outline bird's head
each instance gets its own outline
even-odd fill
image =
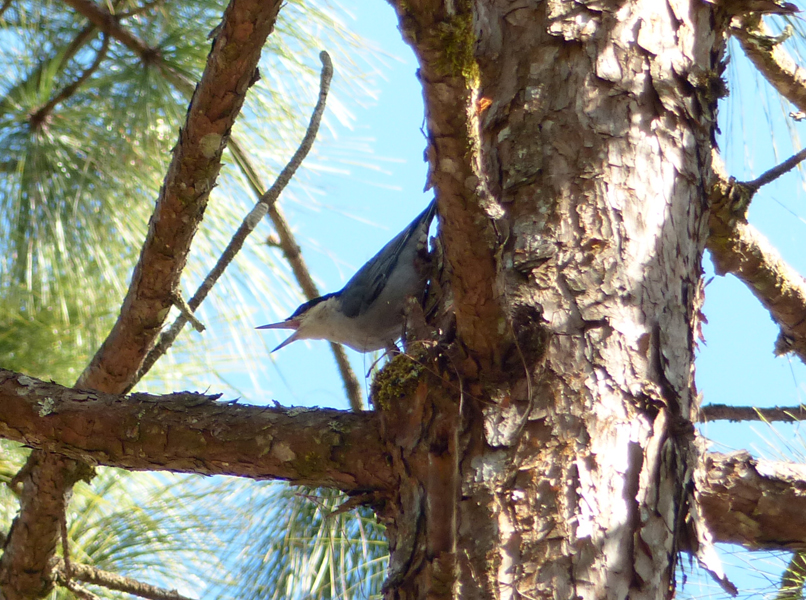
[[[304,339],[328,339],[326,328],[328,317],[334,310],[335,294],[328,294],[309,301],[299,306],[286,320],[257,327],[256,329],[291,329],[295,332],[271,351],[274,352],[297,340]]]

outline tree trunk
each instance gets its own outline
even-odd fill
[[[417,372],[426,374],[408,390],[404,364],[395,362],[376,384],[376,402],[385,417],[383,432],[399,483],[399,496],[377,507],[389,527],[392,556],[386,591],[388,598],[664,598],[673,596],[675,561],[681,549],[702,550],[708,536],[696,528],[699,516],[692,507],[692,473],[699,457],[693,426],[697,409],[693,362],[703,290],[701,260],[706,236],[716,102],[722,89],[723,9],[701,1],[594,3],[556,0],[517,4],[460,0],[455,3],[421,0],[396,4],[402,32],[418,55],[426,105],[430,180],[438,195],[446,266],[451,282],[458,341],[437,359],[418,356]],[[408,396],[406,406],[393,400]]]

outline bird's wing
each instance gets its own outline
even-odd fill
[[[387,244],[355,274],[345,286],[339,295],[342,312],[348,317],[353,318],[363,313],[377,298],[382,292],[391,273],[394,269],[401,253],[407,244],[416,242],[423,228],[427,231],[435,214],[436,206],[436,200],[432,200],[428,207],[405,229]]]

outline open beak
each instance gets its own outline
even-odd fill
[[[256,327],[256,329],[291,329],[295,330],[293,334],[271,351],[273,353],[285,346],[298,339],[298,332],[296,331],[299,327],[300,323],[297,319],[288,319],[288,320]]]

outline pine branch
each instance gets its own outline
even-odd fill
[[[731,32],[739,41],[746,55],[770,84],[783,96],[798,107],[800,111],[806,112],[806,71],[797,64],[783,47],[771,34],[759,15],[753,15],[739,21],[739,25],[732,28]]]
[[[61,71],[78,52],[88,43],[94,39],[97,29],[94,25],[90,24],[81,30],[65,48],[64,50],[53,59],[59,61],[56,71]],[[38,80],[48,64],[48,61],[39,65],[24,79],[13,86],[0,101],[0,108],[6,110],[16,102],[15,97],[19,91],[26,88],[34,81]]]
[[[193,600],[180,594],[175,590],[169,590],[145,583],[88,565],[73,563],[71,567],[71,572],[68,576],[67,566],[63,560],[56,558],[54,564],[53,571],[59,583],[72,591],[71,582],[82,581],[151,600]]]
[[[310,150],[315,140],[324,111],[333,71],[332,63],[328,54],[323,51],[320,55],[323,65],[320,81],[319,97],[305,135],[297,150],[270,189],[262,195],[254,207],[241,223],[217,262],[188,303],[189,310],[194,311],[198,308],[242,247],[246,239],[257,226],[268,210],[269,206],[274,204],[281,193],[288,184]],[[131,389],[150,369],[175,341],[188,319],[181,313],[168,330],[161,335],[159,341],[150,351],[143,362],[142,366],[126,390]]]
[[[30,115],[29,120],[32,129],[37,129],[49,116],[58,105],[71,97],[79,88],[100,66],[107,53],[109,46],[109,37],[104,33],[101,47],[99,50],[93,63],[83,71],[77,79],[67,86],[44,105]]]
[[[163,395],[135,394],[128,396],[68,388],[9,371],[0,369],[0,436],[49,452],[57,452],[73,460],[131,470],[160,470],[208,475],[220,474],[257,479],[281,479],[300,485],[336,488],[348,492],[367,492],[389,489],[391,477],[385,447],[380,438],[381,413],[242,405],[235,402],[218,402],[219,396],[185,392]],[[44,498],[51,497],[53,489],[40,491]],[[58,536],[58,516],[54,528]],[[9,539],[17,535],[13,527]]]
[[[806,149],[803,149],[788,159],[776,166],[770,169],[754,180],[747,182],[743,182],[745,186],[754,191],[759,189],[763,186],[768,184],[790,171],[806,158]]]
[[[801,549],[806,539],[806,497],[801,491],[806,488],[806,465],[754,459],[746,452],[742,451],[729,454],[707,453],[695,473],[695,494],[710,531],[718,542],[739,544],[749,549]]]
[[[732,406],[721,404],[710,404],[700,407],[699,421],[704,422],[720,420],[727,420],[732,422],[749,421],[780,422],[798,422],[806,419],[806,406],[761,408],[749,406]]]
[[[425,0],[413,3],[403,0],[391,0],[399,18],[399,27],[404,38],[411,46],[419,62],[418,78],[422,84],[427,116],[427,142],[426,154],[429,165],[427,188],[433,187],[439,203],[440,235],[443,241],[446,270],[450,276],[457,336],[468,358],[457,363],[457,369],[474,378],[480,370],[493,380],[500,366],[501,352],[512,342],[511,329],[500,325],[508,321],[502,304],[503,296],[497,288],[499,276],[495,249],[499,245],[492,217],[503,210],[492,200],[488,187],[491,181],[479,162],[478,149],[482,147],[478,87],[473,80],[479,68],[471,52],[455,61],[461,65],[446,70],[442,67],[446,57],[457,54],[444,31],[454,30],[458,23],[474,21],[469,4],[443,2],[439,0]]]
[[[96,4],[91,0],[64,0],[64,2],[86,18],[95,26],[137,54],[145,63],[150,64],[159,58],[159,50],[150,47],[120,25],[119,18],[111,14],[107,10]]]
[[[793,352],[806,364],[806,281],[799,273],[783,260],[762,234],[746,222],[746,211],[753,193],[752,188],[719,174],[715,164],[715,172],[720,179],[712,189],[711,199],[712,205],[709,223],[710,230],[706,245],[711,253],[717,274],[732,273],[744,283],[769,312],[772,318],[781,328],[775,347],[776,354],[781,355]]]

